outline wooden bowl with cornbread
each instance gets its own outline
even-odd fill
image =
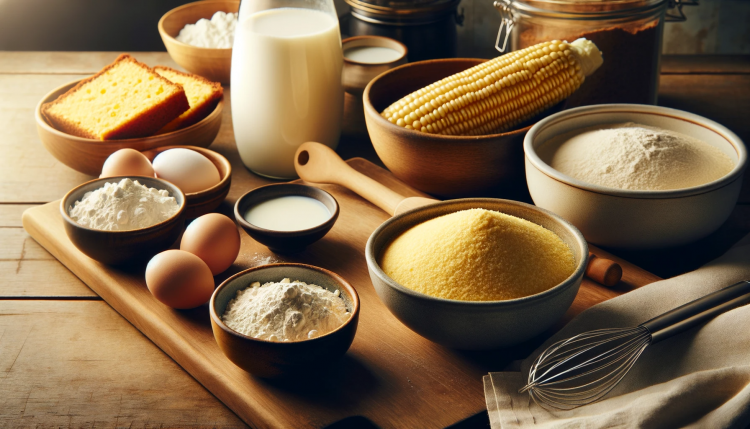
[[[158,24],[158,29],[165,47],[174,61],[181,66],[192,73],[226,84],[230,83],[232,49],[216,49],[199,47],[180,42],[176,38],[184,27],[188,24],[194,24],[201,19],[210,19],[217,12],[238,13],[240,1],[224,0],[206,0],[186,4],[171,10],[162,16]]]
[[[56,88],[43,97],[37,106],[35,112],[38,134],[45,148],[58,160],[74,170],[93,176],[98,176],[107,157],[117,150],[128,148],[143,151],[164,146],[179,145],[186,145],[202,147],[208,147],[217,136],[221,125],[223,106],[223,99],[218,102],[213,110],[204,118],[191,126],[167,133],[138,138],[111,140],[100,140],[76,136],[62,131],[53,126],[42,112],[42,106],[55,100],[61,95],[77,85],[80,81],[75,81]]]
[[[448,347],[470,350],[482,350],[513,346],[541,334],[561,318],[571,305],[579,289],[588,261],[588,246],[583,236],[574,226],[551,212],[528,204],[508,200],[485,198],[472,198],[441,202],[411,210],[388,220],[372,233],[367,243],[365,253],[371,280],[380,299],[402,323],[425,338]],[[401,284],[388,275],[384,258],[390,246],[413,228],[442,217],[471,209],[483,209],[513,216],[544,228],[560,238],[562,246],[570,249],[570,274],[559,276],[563,280],[545,290],[533,282],[513,284],[513,288],[532,294],[511,299],[489,300],[450,299],[421,292]],[[454,234],[446,240],[451,242],[425,244],[425,240],[417,240],[413,254],[444,254],[438,266],[445,267],[455,261],[464,267],[468,263],[476,263],[502,270],[514,271],[515,266],[506,266],[494,259],[486,260],[473,255],[470,262],[455,249],[460,240]],[[462,294],[465,290],[460,288],[454,275],[441,275],[438,281],[422,283],[441,289],[450,288]],[[515,263],[526,265],[530,271],[549,267],[550,260],[530,257],[525,257]],[[408,255],[397,262],[409,271],[437,269],[423,264],[412,266]],[[480,285],[475,290],[499,289],[492,280],[468,279]],[[498,247],[503,252],[517,252],[511,242]],[[475,224],[468,227],[462,223],[463,230],[474,229]],[[463,244],[476,247],[474,239]],[[429,248],[423,252],[418,246]]]

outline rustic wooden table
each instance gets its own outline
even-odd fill
[[[0,231],[0,372],[0,427],[246,427],[243,422],[26,234],[21,225],[21,213],[29,207],[55,200],[76,185],[91,178],[63,166],[44,150],[37,136],[33,110],[44,94],[57,86],[95,72],[113,60],[118,53],[86,53],[0,52]],[[664,60],[659,104],[698,113],[726,125],[746,141],[750,141],[750,57],[671,57]],[[750,230],[750,186],[745,186],[738,206],[729,221],[717,232],[695,244],[667,251],[617,253],[663,278],[686,272],[717,256]],[[375,154],[362,131],[361,122],[350,116],[339,151],[344,158],[359,156],[378,162]],[[242,167],[234,146],[228,102],[220,134],[211,148],[225,155],[237,169]],[[230,195],[234,198],[249,189],[269,181],[247,173],[242,180],[234,181]],[[138,53],[138,59],[152,65],[175,65],[166,53]],[[484,424],[481,415],[471,421],[472,426]]]

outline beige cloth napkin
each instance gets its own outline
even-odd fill
[[[602,401],[568,411],[548,411],[536,404],[527,394],[516,393],[525,383],[529,367],[538,354],[554,342],[592,329],[635,326],[669,310],[737,282],[750,279],[750,234],[721,257],[695,271],[667,280],[657,282],[597,305],[581,313],[520,364],[521,372],[507,372],[491,373],[483,378],[488,411],[492,429],[535,427],[542,428],[744,428],[750,426],[750,305],[731,310],[698,327],[648,347],[626,377]]]

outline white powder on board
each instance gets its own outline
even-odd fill
[[[336,329],[348,320],[350,316],[342,299],[339,295],[339,291],[331,292],[322,287],[285,278],[280,283],[266,283],[261,286],[259,282],[255,282],[245,289],[238,291],[236,297],[230,301],[222,317],[222,321],[230,328],[242,334],[256,338],[272,341],[299,341],[323,335]]]
[[[665,190],[686,188],[701,185],[718,179],[729,173],[734,167],[734,162],[721,150],[702,141],[680,133],[630,122],[626,123],[582,130],[557,136],[544,143],[538,151],[541,159],[557,171],[585,182],[613,188],[633,190]]]
[[[223,49],[232,48],[238,13],[227,13],[219,11],[214,14],[210,20],[203,18],[199,20],[194,24],[187,24],[180,32],[176,38],[179,41],[193,46],[206,48]]]
[[[100,230],[119,231],[124,231],[145,228],[161,222],[169,218],[179,211],[179,206],[175,198],[170,196],[168,191],[148,187],[126,177],[117,183],[106,182],[104,186],[93,191],[85,193],[82,199],[69,208],[68,212],[71,218],[84,227]]]

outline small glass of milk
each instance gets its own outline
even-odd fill
[[[344,63],[343,76],[344,90],[360,99],[365,87],[373,78],[390,69],[407,63],[407,47],[396,40],[385,37],[368,35],[348,38],[342,42],[343,46]]]
[[[255,173],[272,178],[287,179],[296,177],[293,160],[297,146],[308,141],[317,141],[335,149],[338,143],[343,112],[342,66],[343,60],[338,20],[332,0],[266,0],[241,2],[232,55],[231,79],[232,85],[232,118],[237,147],[243,163]]]

